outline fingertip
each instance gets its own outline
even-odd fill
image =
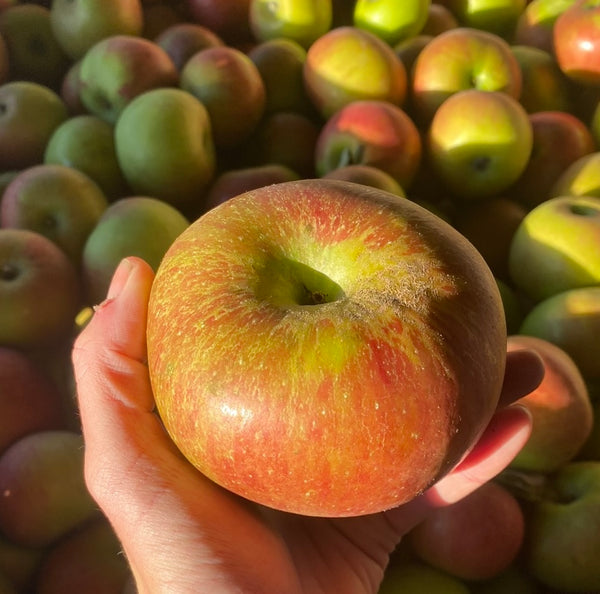
[[[503,407],[508,406],[535,390],[543,380],[545,372],[545,367],[542,357],[535,351],[531,349],[520,349],[507,352],[506,368],[502,391],[499,403],[499,407]]]

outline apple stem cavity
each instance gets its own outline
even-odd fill
[[[487,156],[481,156],[474,159],[472,163],[473,169],[478,172],[485,172],[488,168],[491,162],[491,158]]]
[[[585,217],[594,217],[600,215],[600,210],[591,206],[587,205],[576,204],[572,204],[569,208],[570,208],[570,212],[574,215]]]
[[[8,263],[6,263],[0,266],[0,280],[7,281],[14,281],[19,275],[19,271],[17,267]]]

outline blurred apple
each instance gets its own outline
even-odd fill
[[[55,129],[46,146],[43,163],[50,164],[68,166],[76,169],[88,176],[99,186],[109,201],[113,201],[128,194],[129,190],[118,162],[114,139],[114,126],[99,117],[89,114],[81,114],[67,119]]]
[[[507,328],[508,334],[516,334],[521,326],[527,308],[523,303],[521,297],[512,285],[502,279],[496,278],[505,314]]]
[[[519,18],[527,4],[527,0],[445,0],[444,4],[450,9],[462,26],[469,27],[491,32],[510,40]]]
[[[377,594],[470,594],[470,588],[458,578],[422,562],[413,560],[387,568],[382,582]]]
[[[304,69],[304,82],[307,93],[313,104],[322,117],[327,119],[343,106],[355,100],[369,99],[384,100],[400,106],[406,97],[408,83],[406,70],[400,59],[388,44],[370,32],[359,28],[346,26],[333,29],[322,35],[308,49]]]
[[[85,485],[83,470],[84,445],[82,436],[76,432],[64,431],[40,431],[23,437],[11,445],[0,457],[0,515],[0,528],[3,534],[17,544],[35,547],[47,547],[87,520],[99,513],[96,505]]]
[[[591,196],[600,198],[600,151],[595,151],[582,156],[570,164],[567,168],[563,170],[550,191],[550,197],[567,196]]]
[[[531,349],[539,354],[544,364],[545,373],[542,381],[537,388],[516,402],[528,409],[532,417],[532,432],[527,442],[511,463],[510,468],[531,472],[537,472],[547,474],[557,471],[560,467],[574,459],[591,433],[594,422],[593,410],[585,381],[573,359],[561,348],[546,340],[530,336],[514,335],[508,337],[508,351],[520,349]]]
[[[3,594],[31,592],[34,585],[34,580],[44,549],[19,545],[2,535],[0,535],[0,575],[3,577],[0,580],[0,591]],[[2,579],[6,579],[12,590],[6,589]]]
[[[0,229],[0,344],[28,348],[50,344],[54,341],[63,338],[71,332],[80,301],[80,285],[74,266],[65,253],[53,242],[42,235],[26,229]]]
[[[62,249],[78,271],[84,244],[89,234],[108,205],[108,200],[98,185],[90,177],[78,170],[64,165],[42,164],[24,169],[7,187],[3,196],[0,211],[0,226],[4,228],[14,228],[29,229],[47,237]]]
[[[509,262],[510,278],[535,303],[569,289],[596,285],[600,285],[600,198],[581,196],[564,196],[546,200],[527,213],[515,233],[510,247]]]
[[[79,74],[81,101],[90,112],[107,121],[114,124],[125,107],[132,99],[148,90],[165,87],[175,87],[179,81],[179,73],[169,55],[157,44],[145,38],[125,35],[117,35],[103,39],[90,48],[82,58]]]
[[[73,60],[78,60],[97,42],[107,37],[115,35],[127,35],[140,36],[143,26],[142,0],[53,0],[50,10],[52,30],[57,41],[67,55]]]
[[[89,113],[87,109],[81,101],[81,82],[80,77],[81,59],[71,63],[64,76],[58,91],[67,108],[69,115],[76,115]]]
[[[443,32],[460,26],[460,25],[456,17],[446,5],[434,1],[429,4],[427,19],[420,33],[420,34],[425,35],[436,36]]]
[[[590,434],[579,451],[576,457],[577,460],[596,461],[600,461],[600,400],[597,396],[591,395],[594,420],[594,423]]]
[[[530,574],[523,566],[519,557],[515,562],[511,564],[508,568],[496,575],[486,580],[471,581],[468,585],[470,594],[550,594],[543,590],[542,586]]]
[[[90,305],[98,303],[104,299],[113,274],[121,259],[128,256],[139,256],[156,269],[167,249],[173,241],[189,224],[188,220],[174,207],[164,201],[142,196],[134,196],[119,199],[106,209],[85,243],[82,260],[82,273],[85,285],[86,302]]]
[[[59,95],[44,85],[27,81],[10,81],[0,86],[0,170],[19,169],[42,162],[46,144],[57,126],[67,119],[68,115],[66,106]]]
[[[217,165],[209,115],[201,101],[183,89],[171,88],[160,88],[146,92],[133,99],[125,108],[115,126],[115,145],[119,164],[126,180],[134,193],[154,197],[171,203],[178,208],[200,208],[203,194],[213,178]]]
[[[244,44],[252,40],[249,21],[250,0],[185,0],[192,19],[196,22],[210,29],[230,45]]]
[[[505,92],[471,89],[455,93],[446,99],[434,114],[427,136],[427,144],[432,166],[439,177],[460,200],[477,200],[499,194],[511,186],[523,173],[531,155],[533,139],[532,127],[527,113],[518,101]],[[427,51],[432,42],[422,51]]]
[[[347,104],[330,117],[320,130],[314,154],[316,173],[321,176],[339,167],[357,164],[370,165],[381,169],[392,176],[405,190],[409,189],[420,165],[422,153],[422,142],[420,133],[413,121],[402,108],[387,101],[379,100],[357,100]]]
[[[388,173],[381,169],[372,165],[358,164],[353,164],[333,169],[325,174],[322,178],[343,180],[378,188],[401,197],[406,197],[406,193],[397,180]]]

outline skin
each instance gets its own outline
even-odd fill
[[[530,432],[530,415],[521,407],[508,405],[537,387],[544,373],[540,358],[530,350],[509,353],[500,407],[475,448],[452,472],[422,495],[401,507],[375,515],[335,520],[285,514],[253,505],[220,488],[198,473],[175,449],[154,412],[154,403],[146,363],[145,323],[149,293],[153,278],[152,269],[138,258],[126,258],[117,269],[106,299],[96,308],[95,315],[76,340],[73,355],[85,448],[85,474],[88,488],[112,524],[121,541],[136,580],[139,593],[193,593],[206,590],[225,594],[239,592],[321,593],[336,591],[352,594],[377,592],[390,556],[400,539],[433,509],[461,499],[504,469],[525,443]]]

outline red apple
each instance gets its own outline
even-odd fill
[[[322,177],[328,179],[335,179],[348,181],[378,188],[396,195],[405,197],[406,193],[397,180],[388,173],[381,169],[372,165],[356,164],[339,167],[328,172]]]
[[[478,439],[496,407],[504,375],[506,332],[502,304],[495,280],[477,250],[447,223],[409,200],[366,186],[334,180],[316,179],[275,184],[234,197],[200,217],[174,241],[159,266],[150,296],[147,329],[149,371],[158,410],[169,434],[185,456],[213,481],[247,498],[275,508],[316,516],[351,516],[376,512],[407,502],[453,468]]]

